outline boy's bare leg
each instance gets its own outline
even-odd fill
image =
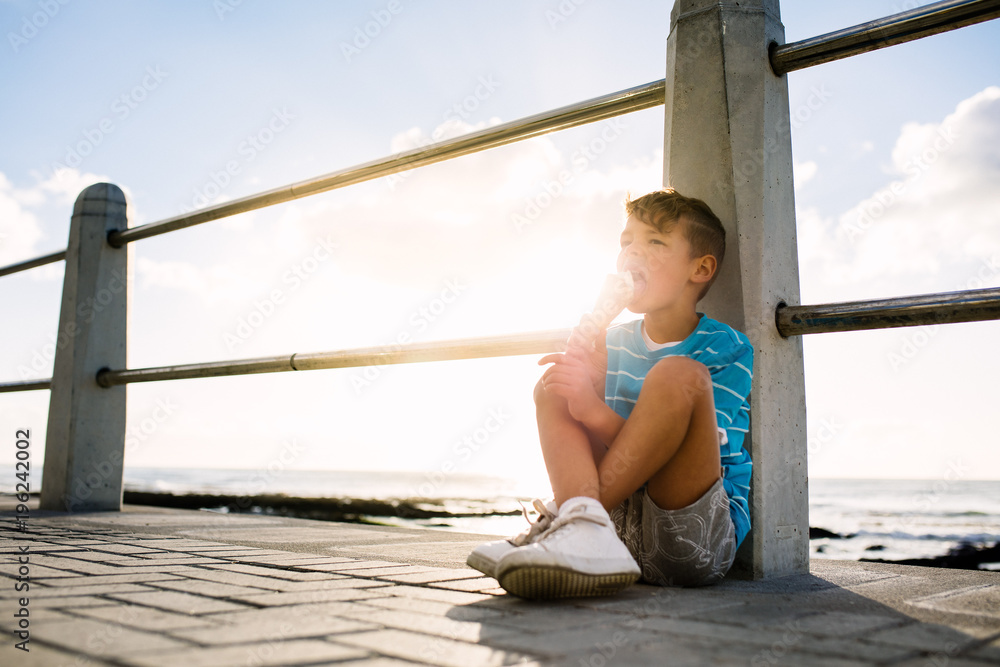
[[[691,504],[703,495],[720,476],[721,465],[711,380],[708,370],[703,364],[684,357],[670,357],[657,363],[646,377],[635,408],[610,447],[604,453],[602,444],[593,442],[586,429],[570,415],[565,399],[546,392],[540,382],[535,391],[539,433],[543,455],[557,505],[572,497],[587,496],[600,500],[606,509],[612,509],[646,483],[651,499],[663,509],[677,509]]]
[[[683,357],[669,357],[657,363],[647,375],[634,409],[605,455],[599,462],[599,499],[607,510],[615,507],[648,481],[647,490],[653,502],[663,509],[678,509],[694,503],[719,479],[721,472],[719,439],[711,379],[708,369],[702,363]]]
[[[539,435],[544,459],[556,503],[560,505],[569,498],[586,496],[601,500],[597,465],[590,438],[585,428],[570,415],[565,399],[545,391],[540,381],[535,389],[535,397]]]

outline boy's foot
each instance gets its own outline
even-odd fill
[[[531,524],[527,530],[512,538],[485,543],[471,552],[467,559],[467,565],[491,577],[496,578],[496,567],[501,557],[515,548],[527,545],[535,541],[549,527],[556,516],[556,506],[553,500],[545,504],[540,499],[535,499],[532,504],[540,517],[532,524],[525,509],[524,516]]]
[[[534,543],[518,548],[511,548],[499,558],[495,576],[503,588],[510,593],[524,598],[535,599],[612,595],[635,582],[640,577],[640,569],[624,544],[618,537],[612,522],[603,506],[596,499],[581,497],[567,500],[559,509],[559,514],[548,529]]]

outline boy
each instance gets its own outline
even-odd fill
[[[507,592],[530,599],[613,594],[640,578],[651,584],[695,586],[719,582],[731,566],[737,548],[749,530],[748,496],[751,462],[742,445],[748,426],[753,350],[745,335],[696,311],[696,305],[710,288],[725,254],[725,231],[706,203],[666,189],[626,202],[627,219],[622,236],[617,270],[632,274],[635,288],[628,308],[644,318],[608,329],[591,345],[571,344],[565,353],[547,355],[538,363],[551,364],[534,390],[542,451],[555,498],[547,505],[534,501],[540,517],[524,534],[482,545],[469,556],[468,564],[497,579]]]

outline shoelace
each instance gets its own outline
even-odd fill
[[[551,523],[535,540],[540,541],[555,533],[563,526],[576,521],[588,521],[603,526],[608,526],[607,521],[601,516],[586,512],[585,506],[579,505],[568,512],[559,515]]]
[[[522,513],[530,525],[529,529],[514,537],[509,540],[513,545],[520,547],[531,543],[537,540],[550,526],[556,518],[555,514],[551,512],[541,500],[536,498],[531,503],[539,515],[538,519],[534,522],[530,520],[527,509],[522,505]]]

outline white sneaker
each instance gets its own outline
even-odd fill
[[[513,549],[530,544],[536,540],[551,524],[556,517],[556,506],[554,500],[544,503],[539,499],[535,499],[532,504],[539,515],[538,519],[532,523],[528,517],[527,510],[522,508],[525,518],[531,524],[527,530],[512,538],[490,542],[481,545],[471,552],[467,559],[467,565],[491,577],[496,577],[496,566],[502,556]]]
[[[609,515],[597,500],[585,497],[568,499],[560,508],[556,519],[533,543],[520,548],[510,549],[501,556],[496,566],[496,577],[503,588],[514,595],[531,599],[612,595],[635,582],[640,577],[640,569],[625,545],[618,537]]]

